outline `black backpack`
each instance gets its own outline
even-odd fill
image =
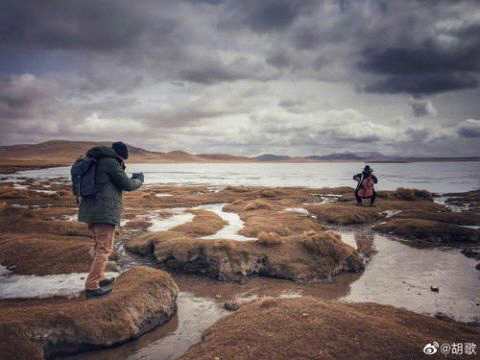
[[[97,160],[94,158],[89,156],[80,158],[72,165],[71,170],[72,190],[77,199],[77,202],[79,202],[80,198],[95,198],[97,191],[95,183],[96,169]]]

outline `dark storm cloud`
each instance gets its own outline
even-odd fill
[[[34,115],[34,110],[41,104],[46,102],[56,90],[55,84],[43,81],[39,81],[33,76],[27,74],[22,76],[0,77],[0,119],[18,119]]]
[[[221,64],[200,64],[190,69],[182,70],[179,74],[181,79],[191,82],[203,84],[212,84],[220,82],[239,80],[246,77],[246,75],[239,72],[235,69],[231,67],[224,66]]]
[[[458,127],[457,132],[460,136],[469,139],[473,139],[480,138],[480,120],[470,119],[463,121]]]
[[[1,43],[5,46],[32,48],[59,49],[85,49],[106,52],[116,49],[130,47],[144,33],[148,24],[145,17],[146,13],[139,13],[128,1],[62,0],[54,0],[42,2],[31,0],[22,1],[10,0],[3,0],[0,6],[0,25]]]
[[[292,64],[292,62],[288,55],[285,52],[279,51],[274,54],[268,55],[266,59],[266,62],[271,65],[277,68],[282,69],[290,67]]]
[[[477,20],[460,19],[469,14],[455,13],[456,17],[451,16],[453,9],[472,2],[466,1],[457,4],[449,3],[432,3],[432,14],[425,13],[432,18],[415,17],[414,13],[391,27],[389,31],[399,32],[411,29],[399,37],[398,44],[365,44],[358,64],[359,70],[384,77],[380,80],[366,86],[365,91],[380,93],[406,93],[415,95],[432,94],[478,87],[478,77],[480,73],[480,25]]]
[[[381,140],[381,136],[374,134],[364,135],[352,136],[341,134],[339,134],[335,132],[329,132],[331,133],[327,133],[328,137],[332,137],[343,142],[352,143],[373,143],[377,142]]]
[[[465,44],[465,48],[458,49],[457,47],[449,49],[442,49],[431,41],[412,48],[401,47],[397,48],[375,49],[366,49],[362,55],[365,60],[360,66],[365,70],[373,73],[399,75],[409,74],[409,75],[437,73],[447,70],[454,72],[468,72],[480,70],[480,37],[477,42],[473,42],[469,44]],[[480,33],[480,28],[476,25],[473,32]],[[466,41],[462,37],[461,42]]]
[[[478,88],[478,81],[473,75],[457,74],[427,74],[410,75],[410,74],[389,76],[384,80],[380,80],[363,88],[367,92],[385,94],[392,94],[403,93],[417,95],[430,95],[450,91]]]
[[[206,17],[205,21],[214,27],[220,24],[219,31],[212,34],[229,39],[224,45],[235,44],[235,37],[249,29],[254,32],[276,34],[271,44],[265,42],[266,53],[258,47],[258,54],[267,65],[300,73],[310,70],[320,72],[327,63],[339,63],[357,60],[361,71],[380,77],[377,81],[368,81],[364,88],[367,92],[389,93],[431,94],[478,87],[477,75],[480,65],[480,40],[478,34],[480,24],[467,23],[438,30],[428,28],[431,22],[451,14],[449,2],[423,2],[408,0],[401,5],[378,1],[368,2],[303,0],[185,1],[189,8],[163,1],[145,1],[134,4],[126,0],[110,1],[94,1],[54,0],[46,2],[5,0],[0,4],[0,47],[4,56],[0,56],[0,66],[14,68],[23,62],[18,49],[29,50],[23,57],[38,60],[20,67],[45,67],[45,63],[54,63],[56,68],[62,68],[53,57],[32,53],[32,49],[58,50],[57,58],[63,56],[63,63],[73,62],[78,67],[91,61],[86,52],[100,53],[137,71],[136,67],[142,67],[156,76],[168,74],[171,81],[182,80],[205,84],[260,77],[255,73],[247,73],[244,69],[232,68],[220,62],[218,67],[209,60],[205,62],[205,55],[211,49],[200,47],[210,41],[196,33],[197,28],[188,25],[195,13]],[[438,35],[448,36],[455,40],[455,46],[443,46],[438,40]],[[251,33],[249,36],[261,46],[262,39]],[[215,10],[201,10],[201,6],[206,4]],[[13,54],[19,59],[13,63],[8,61]],[[110,85],[108,81],[99,81],[98,77],[93,77],[98,83]],[[69,58],[64,52],[75,51],[74,55]],[[353,72],[355,81],[355,68],[344,70]],[[296,50],[307,51],[300,54]]]
[[[310,28],[306,28],[298,31],[294,34],[294,46],[298,49],[311,49],[319,46],[319,32],[314,29]]]
[[[300,106],[304,104],[303,103],[302,101],[294,100],[283,100],[279,102],[279,106],[288,109],[294,107]]]
[[[227,0],[183,0],[185,1],[193,3],[204,3],[214,5],[218,5],[226,1]]]
[[[478,128],[465,128],[463,127],[458,130],[459,135],[466,138],[480,138],[480,129]]]
[[[423,99],[419,98],[413,98],[410,102],[410,106],[412,110],[412,113],[414,117],[421,117],[431,115],[436,115],[436,110],[432,103],[428,100]]]
[[[303,14],[307,13],[318,6],[319,2],[311,0],[265,0],[261,1],[253,0],[247,0],[243,1],[231,0],[229,4],[226,21],[222,21],[222,25],[226,27],[234,26],[241,27],[246,25],[252,30],[259,33],[275,31],[281,31],[285,30],[293,24],[295,20]]]

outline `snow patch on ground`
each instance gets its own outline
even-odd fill
[[[242,305],[255,301],[259,299],[265,300],[270,299],[292,299],[299,298],[303,297],[303,294],[299,292],[291,290],[287,291],[285,291],[281,293],[276,296],[264,295],[259,296],[258,294],[240,294],[240,295],[236,297],[235,302],[241,305]]]
[[[156,193],[155,196],[158,197],[169,197],[173,196],[173,194],[163,193]]]
[[[226,188],[223,186],[208,186],[207,189],[209,192],[217,193],[224,190]]]
[[[167,210],[172,213],[172,216],[165,218],[151,218],[152,225],[148,229],[148,231],[156,232],[159,231],[167,231],[175,227],[189,222],[193,220],[194,214],[187,212],[185,208],[173,208]]]
[[[0,278],[7,275],[11,274],[11,272],[7,267],[0,265]]]
[[[458,225],[465,228],[467,228],[476,230],[480,230],[480,225]]]
[[[84,273],[61,274],[40,276],[34,275],[17,275],[13,274],[4,267],[0,265],[0,299],[29,298],[47,298],[57,296],[70,297],[68,298],[78,297],[85,287],[85,281],[88,274]],[[118,273],[108,272],[106,277],[113,277],[118,276]]]
[[[29,207],[28,205],[14,204],[12,204],[11,207],[15,208],[19,208],[28,209]]]
[[[343,195],[333,194],[311,194],[314,200],[313,204],[323,204],[334,203],[338,201],[342,196]]]
[[[202,205],[195,208],[196,209],[200,209],[210,211],[214,213],[228,223],[220,230],[216,233],[212,235],[202,237],[201,239],[213,240],[216,239],[228,239],[238,241],[252,241],[257,240],[256,238],[246,237],[238,233],[244,227],[244,222],[240,218],[238,214],[230,212],[223,211],[223,207],[227,204],[221,203],[219,204],[212,204]]]
[[[32,190],[32,191],[40,193],[49,194],[49,195],[54,194],[58,193],[57,192],[53,190],[41,190],[35,189],[37,190]]]
[[[384,217],[386,218],[390,218],[401,213],[403,211],[401,210],[386,210],[381,213],[386,216]]]
[[[283,210],[287,212],[292,212],[300,214],[307,216],[310,214],[308,210],[304,208],[287,208]]]
[[[14,189],[21,190],[25,190],[29,188],[29,186],[27,185],[23,185],[18,183],[14,183],[13,185]]]
[[[342,242],[352,247],[356,250],[358,250],[357,242],[356,241],[354,236],[354,232],[349,231],[345,231],[340,233]]]
[[[64,215],[62,216],[62,220],[66,221],[71,222],[77,221],[78,217],[78,216],[77,212],[76,214],[70,215]]]

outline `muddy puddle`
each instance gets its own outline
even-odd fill
[[[467,322],[480,320],[480,272],[475,269],[476,261],[464,256],[459,249],[445,248],[419,248],[364,230],[342,229],[341,233],[344,241],[355,246],[361,251],[365,251],[371,243],[375,253],[371,258],[364,272],[356,282],[352,283],[349,294],[341,299],[350,302],[372,302],[400,307],[419,313],[433,315],[437,313],[441,313],[457,320]]]
[[[7,299],[22,299],[37,298],[41,299],[59,296],[71,298],[78,297],[84,291],[85,281],[88,273],[75,273],[48,275],[41,276],[33,275],[17,275],[6,270],[6,268],[0,265],[0,300]],[[106,277],[115,277],[119,274],[115,272],[107,272]]]
[[[178,309],[177,313],[166,325],[162,326],[134,341],[129,342],[115,348],[86,353],[70,357],[65,357],[64,359],[114,360],[123,359],[133,360],[146,359],[171,360],[176,359],[186,352],[190,346],[200,341],[203,332],[217,321],[223,316],[227,314],[227,311],[222,309],[216,301],[207,298],[195,296],[194,294],[186,292],[180,292],[177,301]]]

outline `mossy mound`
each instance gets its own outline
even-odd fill
[[[318,221],[328,224],[343,225],[349,225],[371,223],[377,221],[383,217],[377,208],[371,207],[363,207],[355,206],[352,204],[335,203],[333,204],[307,205],[306,207],[311,214],[315,215]]]
[[[276,359],[280,360],[301,359],[347,360],[354,359],[385,359],[398,360],[423,358],[423,347],[434,340],[440,343],[451,343],[457,338],[464,342],[480,343],[480,330],[452,321],[445,321],[417,314],[404,310],[376,304],[348,304],[323,301],[309,297],[295,299],[269,299],[242,306],[238,311],[214,324],[204,335],[202,342],[193,346],[180,360],[234,359],[238,360],[257,359]]]
[[[405,210],[393,216],[393,218],[416,219],[430,220],[445,223],[460,225],[475,225],[480,224],[480,214],[476,213],[466,212],[452,212],[448,211],[438,212],[425,211],[411,210]]]
[[[191,210],[195,215],[191,222],[186,223],[178,226],[171,230],[180,232],[193,237],[199,237],[211,235],[215,234],[218,231],[225,225],[227,224],[224,220],[217,215],[210,211],[202,210]]]
[[[26,233],[49,234],[71,236],[89,236],[89,232],[86,224],[71,221],[51,220],[43,219],[39,216],[37,216],[36,211],[30,209],[8,206],[0,210],[0,229],[4,232]]]
[[[116,345],[137,337],[170,319],[176,311],[177,286],[168,274],[159,270],[143,267],[129,269],[117,279],[112,293],[104,297],[92,300],[59,298],[42,300],[10,301],[0,301],[0,334],[3,335],[0,344],[0,353],[4,359],[26,359],[30,360],[52,358],[62,354],[69,354]]]
[[[74,239],[64,236],[52,235],[16,234],[8,233],[0,235],[0,263],[5,266],[15,267],[15,272],[19,274],[31,274],[42,275],[77,272],[88,272],[91,259],[89,252],[93,246],[93,242],[88,238],[83,238],[75,237]]]
[[[379,232],[399,236],[407,239],[420,240],[435,243],[453,244],[466,242],[469,243],[476,243],[480,241],[480,233],[478,230],[467,228],[460,226],[437,221],[418,219],[392,219],[375,225],[373,229]]]
[[[398,188],[394,191],[382,191],[378,192],[378,197],[381,198],[393,200],[399,200],[414,201],[418,200],[429,201],[433,201],[433,195],[430,191],[425,190],[406,188]]]
[[[328,279],[342,272],[357,272],[363,270],[363,263],[358,253],[352,248],[342,242],[338,234],[328,231],[315,232],[309,231],[299,234],[281,237],[277,235],[265,235],[258,241],[213,240],[195,239],[176,231],[166,231],[149,234],[141,238],[130,240],[126,247],[130,251],[143,255],[151,252],[160,264],[174,270],[200,274],[221,280],[240,280],[246,276],[257,275],[289,279],[299,281],[312,281],[322,279]]]

